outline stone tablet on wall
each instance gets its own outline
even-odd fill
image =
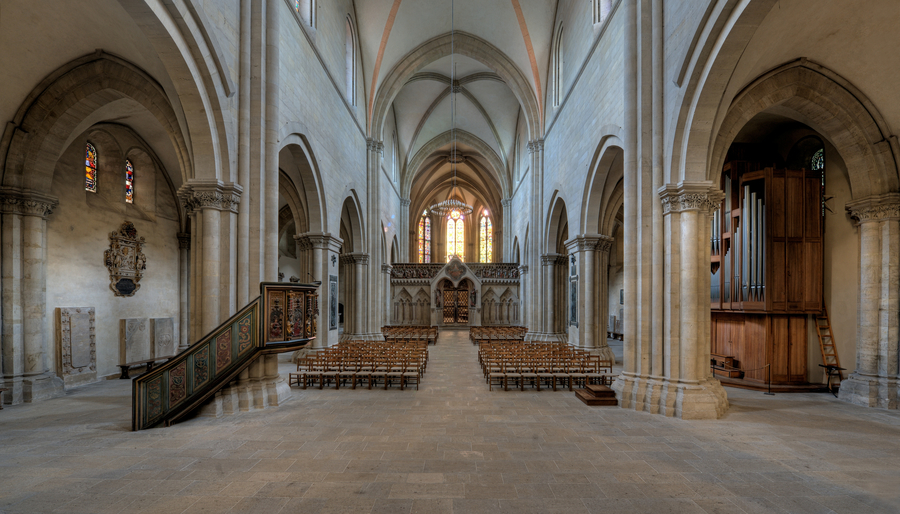
[[[60,373],[67,387],[96,381],[95,313],[95,309],[91,307],[71,308],[58,308],[57,329],[57,336],[60,359]]]
[[[153,357],[153,350],[151,343],[149,325],[146,318],[128,318],[126,319],[120,319],[120,363],[122,364],[140,361],[149,359]]]
[[[338,285],[338,277],[335,275],[329,275],[329,330],[336,330],[338,327],[338,293],[337,289]]]
[[[150,338],[154,352],[153,358],[165,357],[175,355],[176,351],[176,345],[174,327],[174,318],[150,318]]]

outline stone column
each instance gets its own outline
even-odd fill
[[[301,247],[301,242],[306,249],[309,265],[309,274],[301,278],[301,282],[320,281],[319,294],[319,306],[320,314],[316,337],[315,347],[329,346],[338,343],[337,322],[334,329],[330,330],[330,276],[339,276],[337,265],[339,251],[343,241],[329,233],[316,233],[310,232],[294,238],[298,241],[298,252]]]
[[[200,315],[199,328],[202,333],[208,333],[234,313],[235,308],[230,308],[236,295],[233,256],[231,222],[239,204],[242,190],[239,185],[232,183],[224,183],[215,179],[194,179],[180,187],[179,196],[186,211],[194,215],[200,234],[193,233],[193,246],[200,265],[200,278],[198,286],[192,290],[192,294],[200,294],[199,313],[193,312],[194,316]]]
[[[530,213],[528,242],[526,253],[525,264],[536,266],[542,262],[540,251],[543,246],[544,222],[542,214],[544,204],[543,195],[543,179],[544,143],[543,139],[536,139],[529,142],[527,147],[531,157],[531,196],[529,205],[536,206]],[[529,294],[526,300],[526,317],[529,321],[529,329],[525,336],[525,340],[534,340],[543,338],[542,314],[545,310],[545,303],[550,300],[539,294]],[[529,274],[527,290],[536,292],[544,290],[543,281],[545,274],[536,269],[534,274]]]
[[[379,301],[366,301],[369,293],[377,294],[380,290],[382,255],[382,242],[384,238],[381,221],[381,184],[382,174],[381,165],[384,149],[383,142],[371,138],[367,140],[367,162],[368,186],[366,194],[367,199],[365,224],[367,228],[367,238],[368,254],[366,264],[370,264],[365,270],[364,281],[360,279],[359,284],[365,284],[364,289],[357,286],[356,295],[364,295],[357,303],[366,312],[361,320],[363,324],[357,333],[366,333],[366,339],[384,339],[381,332],[382,308],[383,304]]]
[[[665,243],[665,280],[662,291],[665,310],[662,352],[666,365],[661,376],[651,375],[649,363],[642,360],[634,371],[626,370],[619,376],[613,386],[623,407],[675,416],[685,419],[715,419],[723,415],[728,406],[726,393],[719,382],[711,375],[709,366],[710,348],[709,272],[710,252],[708,237],[711,213],[719,207],[723,194],[710,182],[684,182],[660,188],[664,217]],[[649,354],[650,361],[656,356]]]
[[[512,204],[512,198],[506,198],[501,200],[502,210],[501,214],[502,218],[502,240],[503,244],[500,252],[495,248],[493,257],[493,262],[514,262],[514,248],[510,239],[513,233],[511,208]]]
[[[556,341],[561,339],[556,324],[557,299],[556,282],[557,264],[561,255],[554,253],[541,255],[541,260],[543,275],[543,281],[544,289],[543,302],[538,304],[542,310],[540,336],[540,340]]]
[[[840,399],[863,406],[896,409],[900,408],[900,371],[898,365],[898,340],[900,336],[900,194],[893,193],[871,197],[849,203],[846,208],[859,223],[860,245],[860,267],[856,368],[841,384],[839,395]]]
[[[410,245],[411,235],[415,241],[414,230],[417,228],[416,221],[411,220],[410,210],[411,199],[407,198],[400,198],[400,224],[398,232],[400,238],[399,243],[399,249],[398,262],[404,263],[411,262],[416,262],[416,258],[411,258],[412,247]]]
[[[381,270],[382,272],[382,282],[383,286],[381,291],[383,304],[382,323],[383,326],[390,324],[391,304],[392,299],[391,290],[391,276],[392,266],[388,264],[382,264]]]
[[[604,359],[616,360],[607,343],[606,322],[608,315],[608,277],[606,272],[609,253],[613,239],[605,234],[579,235],[565,243],[570,254],[576,258],[578,290],[578,324],[575,331],[570,329],[570,342],[588,350]]]
[[[519,307],[518,311],[520,317],[519,321],[522,326],[528,326],[530,319],[527,319],[527,310],[525,306],[527,303],[527,292],[530,291],[526,289],[527,277],[529,271],[529,267],[525,265],[521,265],[518,267],[519,273],[519,289],[518,293],[519,303]]]
[[[177,237],[179,249],[179,340],[178,351],[185,349],[192,344],[189,333],[189,301],[190,289],[189,285],[190,279],[190,245],[191,235],[188,233],[178,233]]]
[[[44,327],[48,315],[46,301],[46,235],[47,219],[58,202],[55,197],[32,191],[2,188],[0,192],[0,210],[3,230],[2,281],[3,292],[2,301],[3,322],[2,337],[3,377],[1,384],[10,390],[1,401],[15,404],[51,398],[64,394],[64,382],[50,370],[50,348]]]
[[[370,255],[360,252],[341,254],[341,263],[345,264],[345,268],[350,270],[346,289],[350,294],[345,296],[345,328],[342,340],[350,339],[359,340],[368,338],[366,330],[366,316],[367,312],[366,305],[366,287],[367,269]]]

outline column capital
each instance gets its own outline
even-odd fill
[[[304,245],[303,248],[308,249],[312,248],[329,250],[338,253],[344,241],[330,233],[316,232],[308,232],[300,235],[295,235],[294,238],[298,245]]]
[[[680,182],[676,184],[670,184],[663,186],[658,190],[663,206],[663,215],[680,212],[695,210],[708,214],[718,210],[724,197],[724,193],[710,181],[698,181],[696,182]]]
[[[0,212],[7,214],[18,214],[26,216],[35,216],[47,219],[59,202],[58,198],[35,191],[8,187],[0,187]]]
[[[180,232],[176,234],[178,242],[179,249],[190,249],[191,243],[191,233],[184,233]]]
[[[530,268],[526,265],[520,265],[519,268],[520,276],[529,274],[528,273],[528,269]]]
[[[367,265],[369,258],[369,254],[360,252],[351,252],[351,253],[340,254],[340,260],[342,264],[350,264]]]
[[[409,207],[411,203],[411,199],[407,198],[400,198],[400,203],[401,207]]]
[[[856,219],[859,223],[863,223],[875,221],[894,220],[900,219],[900,193],[889,193],[881,195],[877,195],[847,203],[846,208],[852,218]]]
[[[232,182],[225,182],[215,179],[192,179],[180,187],[177,195],[187,213],[195,210],[212,209],[237,213],[243,189],[240,185]]]
[[[543,151],[544,147],[544,139],[536,139],[527,143],[527,148],[530,154],[539,151]]]
[[[366,142],[367,144],[367,150],[370,151],[376,152],[383,155],[384,145],[382,141],[371,138],[367,138]]]
[[[505,198],[501,200],[501,204],[504,209],[504,210],[510,208],[512,204],[512,198]],[[505,211],[504,214],[506,214]]]
[[[597,234],[581,234],[565,242],[566,247],[570,253],[577,253],[587,251],[598,251],[609,252],[614,238],[605,235]]]
[[[382,273],[384,273],[390,275],[393,268],[390,264],[382,264],[381,269]]]
[[[561,257],[564,258],[566,257],[562,255],[557,253],[550,253],[546,254],[543,254],[540,256],[542,265],[547,266],[551,265],[555,265]]]

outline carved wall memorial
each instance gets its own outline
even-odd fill
[[[92,382],[96,380],[95,308],[91,307],[68,307],[57,309],[57,333],[60,367],[59,372],[63,379],[66,387]]]
[[[177,346],[175,339],[174,322],[174,318],[150,318],[150,339],[154,352],[154,357],[161,357],[175,355]]]
[[[338,277],[335,275],[329,275],[329,330],[337,330],[338,326]]]
[[[140,287],[140,281],[146,268],[146,258],[142,251],[142,247],[145,241],[143,237],[138,237],[133,222],[125,221],[118,230],[109,234],[110,246],[104,253],[105,264],[110,274],[110,288],[117,296],[128,297],[133,296]]]

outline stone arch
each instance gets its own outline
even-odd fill
[[[474,148],[489,164],[490,175],[503,196],[507,198],[510,185],[506,169],[500,156],[485,142],[478,137],[464,130],[457,129],[452,133],[447,131],[433,138],[423,145],[409,161],[401,175],[401,197],[410,198],[413,181],[425,163],[436,150],[451,143],[455,137],[457,142]]]
[[[599,143],[591,165],[591,172],[586,184],[582,205],[583,210],[580,222],[580,232],[586,234],[608,233],[602,232],[607,220],[608,205],[616,194],[615,189],[617,185],[621,190],[624,173],[624,144],[617,136],[605,136]]]
[[[720,2],[721,6],[711,4],[710,9],[697,28],[694,38],[686,54],[676,83],[681,86],[681,95],[671,103],[679,106],[672,139],[663,153],[671,156],[664,171],[664,183],[675,183],[685,180],[704,180],[698,176],[704,174],[709,165],[708,157],[713,136],[716,132],[716,118],[721,116],[720,111],[723,96],[737,64],[756,29],[775,4],[777,0],[731,0],[727,2]]]
[[[290,155],[292,165],[283,168],[296,188],[299,195],[303,198],[308,222],[307,230],[313,232],[325,232],[327,216],[327,206],[322,194],[324,188],[319,167],[309,141],[303,133],[295,132],[289,132],[280,138],[279,162],[286,153]]]
[[[174,110],[162,86],[142,70],[120,58],[99,51],[73,61],[58,69],[38,85],[28,96],[7,128],[0,144],[0,157],[2,161],[2,186],[39,190],[44,189],[51,181],[55,164],[67,146],[70,139],[100,120],[89,120],[90,116],[103,106],[119,100],[130,99],[147,110],[167,133],[175,151],[181,169],[180,182],[185,182],[194,175],[192,155]]]
[[[455,31],[452,36],[448,33],[429,39],[405,55],[387,74],[374,98],[370,123],[369,136],[380,139],[392,103],[410,77],[430,63],[451,54],[451,48],[454,53],[466,56],[481,62],[501,77],[511,90],[525,113],[529,134],[528,140],[536,139],[542,132],[542,118],[540,105],[526,77],[510,58],[489,42],[477,36],[461,31]]]
[[[357,252],[364,252],[366,249],[365,233],[362,212],[355,190],[351,190],[350,194],[344,200],[341,212],[341,237],[344,241],[345,245],[349,243],[350,248],[344,248],[342,253]],[[344,233],[346,230],[346,238]]]
[[[723,120],[712,147],[706,179],[718,181],[728,149],[741,129],[756,115],[775,108],[780,114],[789,116],[807,125],[828,139],[838,151],[847,166],[853,197],[857,199],[895,191],[900,187],[896,156],[900,152],[896,137],[891,134],[884,119],[866,96],[841,77],[821,65],[802,59],[773,70],[757,79],[737,95]]]
[[[551,198],[551,207],[547,217],[547,235],[545,239],[546,243],[545,253],[557,253],[558,245],[561,230],[569,224],[568,215],[565,200],[560,196],[559,191],[555,191]]]

